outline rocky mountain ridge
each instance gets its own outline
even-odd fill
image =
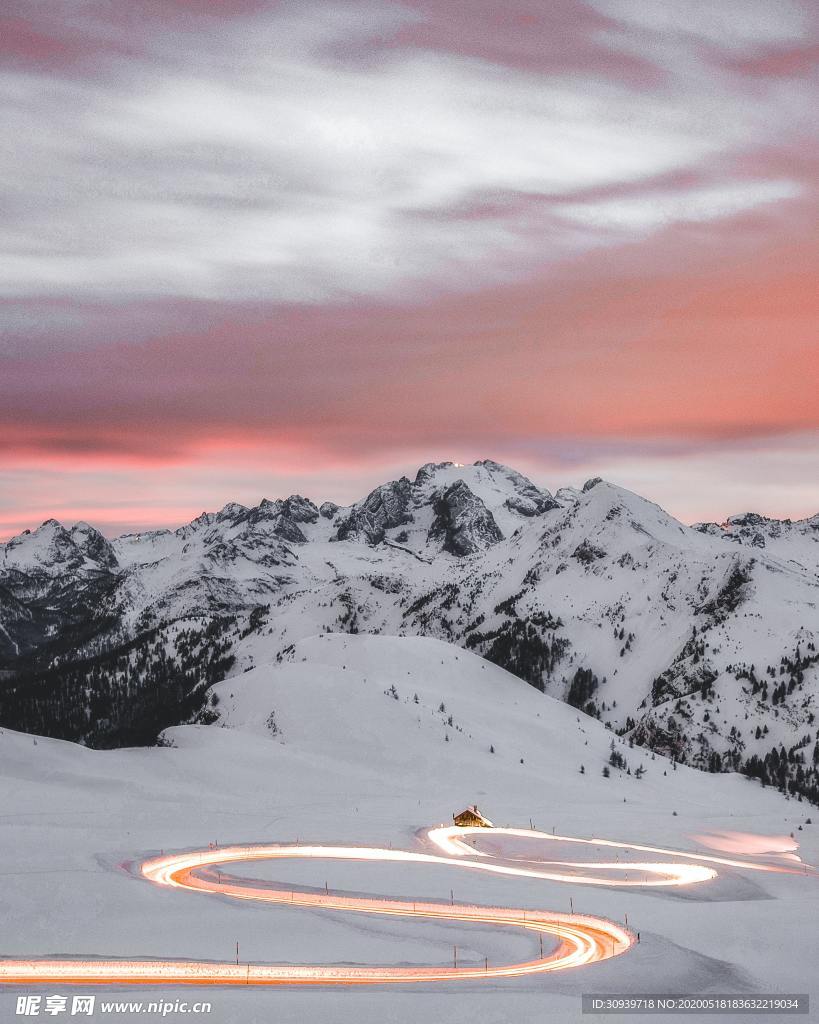
[[[292,495],[248,508],[233,502],[180,528],[107,539],[86,523],[67,528],[52,520],[0,547],[0,723],[100,744],[149,741],[159,727],[207,710],[207,687],[217,679],[282,656],[292,643],[321,632],[433,636],[476,652],[639,742],[700,767],[743,769],[774,782],[787,760],[787,783],[808,794],[815,785],[816,716],[819,709],[819,516],[792,523],[746,513],[719,524],[684,525],[643,497],[598,479],[551,494],[512,469],[484,460],[471,466],[430,462],[414,475],[381,485],[349,508]]]

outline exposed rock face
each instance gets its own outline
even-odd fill
[[[107,569],[115,569],[119,564],[111,544],[99,531],[84,522],[79,522],[69,532],[69,536],[78,549],[91,561]]]
[[[179,537],[187,537],[195,533],[200,530],[205,529],[217,521],[217,514],[209,512],[203,512],[189,523],[179,528],[176,532]]]
[[[418,470],[414,482],[414,486],[422,486],[434,477],[437,471],[451,468],[454,464],[451,462],[442,462],[440,463],[427,463]]]
[[[222,509],[216,516],[216,522],[235,522],[240,520],[248,514],[249,510],[246,506],[235,502],[230,502],[222,508]]]
[[[692,525],[692,528],[701,533],[714,537],[724,538],[724,531],[718,524],[709,522],[707,523],[696,523]]]
[[[286,542],[300,544],[305,543],[307,539],[300,525],[315,523],[319,517],[319,510],[314,503],[298,495],[292,495],[284,500],[278,499],[274,501],[263,499],[259,506],[248,513],[247,520],[252,525],[262,524],[267,527],[265,531]]]
[[[313,523],[317,522],[319,515],[319,509],[313,502],[299,495],[292,495],[281,503],[281,511],[282,515],[296,522],[305,523]]]
[[[790,558],[795,556],[798,562],[807,565],[814,564],[819,546],[819,515],[797,521],[786,519],[779,520],[751,512],[729,517],[723,525],[710,522],[695,524],[695,529],[702,533],[718,537],[738,545],[770,549],[783,554],[787,549]],[[802,548],[797,552],[796,547]]]
[[[397,481],[393,481],[378,487],[371,492],[363,502],[353,506],[348,515],[340,524],[335,536],[336,541],[358,538],[366,540],[367,544],[376,545],[384,540],[386,530],[412,522],[412,486],[407,477],[402,477]]]
[[[554,495],[554,500],[558,506],[569,506],[575,504],[579,499],[582,493],[579,489],[568,486],[557,489]]]
[[[324,501],[319,508],[319,512],[322,517],[332,520],[339,510],[339,506],[335,503],[331,501]]]
[[[587,564],[606,557],[606,552],[602,549],[592,544],[586,539],[573,550],[572,557],[583,563]]]
[[[435,518],[428,534],[430,540],[443,540],[442,549],[458,556],[465,556],[484,550],[504,539],[503,535],[492,514],[478,497],[474,494],[463,480],[459,480],[439,494],[433,505]]]
[[[528,517],[538,516],[554,508],[560,507],[558,503],[547,493],[541,492],[536,489],[534,493],[516,495],[506,500],[505,505],[510,510]]]
[[[73,628],[105,619],[108,597],[118,578],[119,565],[112,546],[98,531],[84,523],[79,523],[69,531],[54,519],[49,519],[33,532],[26,531],[0,547],[0,668],[6,667],[4,662],[48,642],[63,630],[70,635]]]
[[[306,543],[306,536],[295,521],[283,515],[279,514],[272,520],[273,526],[271,531],[273,535],[284,541],[291,543],[301,544]]]
[[[505,479],[511,485],[513,492],[505,502],[505,506],[512,511],[527,517],[532,517],[541,515],[547,511],[559,507],[559,503],[553,498],[549,491],[539,488],[530,480],[522,474],[513,469],[502,465],[492,460],[482,460],[474,465],[485,467],[494,477]]]
[[[778,540],[782,535],[792,524],[790,520],[779,521],[754,513],[745,514],[729,517],[727,524],[727,536],[734,541],[755,547],[764,548],[768,540]]]

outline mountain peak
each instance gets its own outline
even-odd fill
[[[442,539],[442,549],[458,556],[470,555],[496,544],[504,538],[491,512],[461,478],[439,493],[433,504],[435,518],[428,534],[430,539]]]
[[[652,502],[618,485],[594,477],[581,490],[563,489],[554,497],[517,471],[488,458],[469,465],[429,462],[414,475],[383,483],[350,507],[320,506],[296,493],[249,508],[234,502],[173,532],[154,531],[109,541],[85,522],[66,530],[54,519],[0,547],[0,656],[16,659],[59,652],[59,661],[50,666],[81,709],[92,693],[97,715],[64,716],[61,703],[22,703],[20,722],[36,722],[91,743],[134,735],[132,698],[144,701],[146,685],[183,677],[193,685],[275,659],[306,635],[330,632],[419,634],[440,637],[508,667],[540,689],[625,730],[696,765],[714,753],[733,769],[808,730],[819,676],[815,606],[819,574],[818,520],[789,523],[747,513],[702,532],[683,525]],[[127,659],[126,686],[111,687],[85,666],[98,657],[117,674]],[[786,679],[770,679],[769,665],[787,667]],[[129,644],[121,663],[104,653]],[[765,723],[773,734],[763,743],[756,728]]]
[[[69,536],[78,549],[82,552],[89,561],[95,562],[102,567],[109,569],[117,567],[118,561],[111,543],[95,528],[81,520],[73,526],[69,532]]]
[[[369,544],[377,544],[383,541],[388,529],[411,523],[413,519],[411,508],[413,503],[412,485],[405,475],[398,480],[379,485],[362,501],[352,506],[347,515],[339,525],[334,539],[339,540],[362,538]]]
[[[438,471],[452,468],[455,464],[451,460],[437,463],[431,462],[425,464],[419,468],[414,479],[414,484],[419,485],[427,482],[429,479],[433,478]]]
[[[51,575],[56,575],[68,569],[79,567],[84,560],[84,556],[61,523],[53,518],[45,520],[34,532],[26,531],[10,539],[3,548],[3,563],[5,567],[14,568],[22,572]]]
[[[582,493],[586,493],[591,490],[598,485],[605,482],[601,477],[595,477],[588,480],[583,484],[582,489]]]
[[[236,502],[229,502],[217,513],[216,518],[219,521],[230,520],[238,518],[246,514],[250,510],[245,506]]]
[[[66,532],[64,526],[59,521],[54,518],[50,518],[46,520],[37,528],[36,533],[45,532],[57,532],[61,531]]]

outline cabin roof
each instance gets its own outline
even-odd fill
[[[454,815],[453,818],[457,823],[459,819],[469,819],[477,821],[487,827],[493,827],[492,822],[479,811],[477,805],[471,805],[462,811]]]

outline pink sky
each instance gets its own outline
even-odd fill
[[[429,460],[494,458],[516,466],[550,489],[599,474],[647,495],[687,521],[752,510],[793,518],[819,512],[819,303],[816,205],[819,153],[814,125],[819,45],[814,5],[796,3],[609,0],[530,2],[284,3],[189,1],[116,5],[12,0],[0,22],[2,117],[0,257],[0,537],[51,517],[89,520],[109,531],[181,523],[206,508],[298,491],[316,499],[354,500],[370,486]]]

